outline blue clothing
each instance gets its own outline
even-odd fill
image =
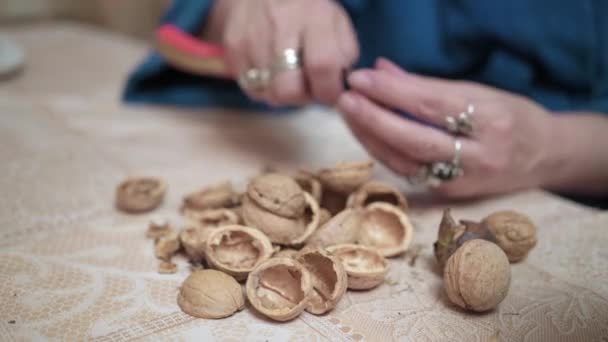
[[[377,57],[384,56],[411,72],[453,79],[467,79],[487,84],[529,97],[552,110],[587,110],[608,113],[608,0],[521,0],[499,1],[475,0],[341,0],[351,17],[359,39],[361,54],[357,67],[371,67]],[[235,82],[189,75],[173,69],[157,53],[152,53],[134,72],[128,80],[124,95],[125,101],[196,106],[212,106],[254,108],[265,108],[260,104],[249,100],[238,88]],[[175,0],[161,22],[169,22],[192,34],[199,31],[211,6],[212,0]]]

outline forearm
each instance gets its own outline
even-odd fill
[[[550,161],[546,165],[546,180],[542,185],[550,190],[568,194],[574,194],[590,196],[608,196],[608,116],[591,113],[578,113],[561,113],[553,117],[549,145],[547,153]]]

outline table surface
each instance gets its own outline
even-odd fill
[[[3,29],[27,51],[27,67],[19,77],[0,84],[0,341],[36,339],[120,341],[134,339],[155,340],[160,338],[235,341],[312,341],[316,340],[377,341],[485,341],[498,332],[503,341],[606,341],[608,331],[608,215],[537,190],[479,201],[450,204],[457,218],[479,219],[497,209],[515,209],[529,214],[539,227],[539,242],[526,261],[513,265],[510,293],[497,310],[484,314],[466,314],[448,303],[431,251],[443,205],[414,200],[411,216],[415,226],[414,243],[423,247],[414,267],[405,256],[391,261],[390,281],[370,292],[348,292],[335,310],[325,316],[303,315],[291,322],[280,324],[269,321],[247,309],[223,321],[195,319],[180,312],[175,299],[179,284],[190,273],[185,260],[179,260],[178,274],[158,275],[151,242],[143,237],[151,216],[166,217],[178,225],[177,211],[183,194],[204,185],[224,179],[234,179],[240,187],[266,163],[295,168],[303,165],[322,166],[341,160],[361,159],[366,156],[335,113],[313,107],[292,115],[275,116],[212,110],[182,110],[171,108],[125,106],[118,99],[126,74],[146,53],[146,44],[84,26],[66,23],[48,23]],[[116,183],[130,175],[151,175],[166,178],[170,187],[165,203],[153,215],[127,216],[112,207]],[[379,166],[375,178],[405,184]]]

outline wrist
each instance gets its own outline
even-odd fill
[[[538,186],[550,190],[560,190],[571,176],[572,173],[570,169],[571,165],[575,162],[576,154],[572,152],[578,149],[576,145],[578,142],[574,136],[572,130],[568,123],[568,117],[560,115],[550,115],[547,119],[546,127],[543,130],[548,133],[544,137],[540,157],[538,177]]]

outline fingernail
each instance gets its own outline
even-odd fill
[[[358,106],[357,105],[357,99],[354,95],[349,93],[344,93],[346,94],[341,95],[338,102],[338,107],[346,111],[352,112],[356,110]]]
[[[349,77],[349,83],[351,87],[360,88],[369,88],[371,85],[372,81],[370,76],[367,72],[361,71],[360,71],[352,73]]]

